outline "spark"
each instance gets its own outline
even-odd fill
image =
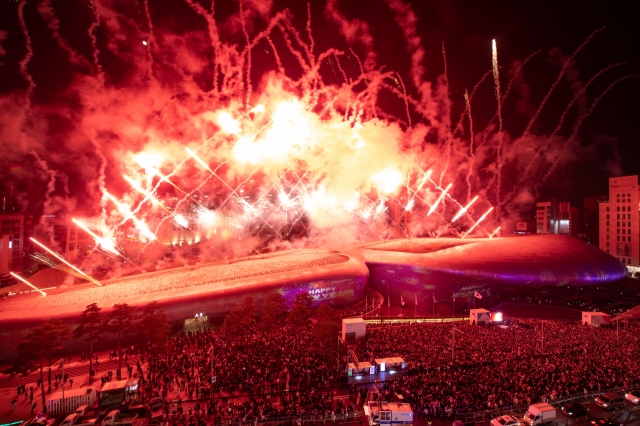
[[[499,226],[489,237],[490,239],[494,237],[498,232],[500,230],[501,226]]]
[[[121,255],[116,248],[115,244],[111,238],[100,237],[92,231],[80,221],[72,217],[72,222],[89,234],[95,240],[96,244],[106,251],[116,255]]]
[[[405,211],[410,211],[413,207],[415,203],[415,198],[418,193],[422,188],[423,186],[431,176],[432,170],[428,170],[423,176],[423,177],[418,187],[415,191],[412,197],[407,204],[406,208],[405,206]]]
[[[145,190],[140,186],[138,182],[127,176],[123,174],[123,178],[137,191],[141,194],[145,196],[141,203],[142,205],[148,198],[153,204],[162,208],[170,214],[174,214],[168,209],[150,192]]]
[[[464,215],[472,204],[480,197],[476,196],[467,204],[467,205],[459,210],[451,221],[452,224],[454,222]]]
[[[240,131],[240,123],[235,119],[228,113],[223,111],[218,114],[217,121],[216,123],[220,126],[220,128],[226,132],[231,134],[238,135]]]
[[[151,231],[145,223],[140,220],[136,218],[129,208],[123,203],[121,203],[113,196],[110,193],[106,192],[107,197],[113,202],[121,213],[125,216],[122,222],[123,223],[130,219],[131,219],[138,230],[141,234],[150,240],[156,240],[157,238],[155,234]]]
[[[479,223],[483,221],[493,209],[493,207],[491,207],[488,211],[484,213],[468,231],[463,235],[462,240],[479,225]]]
[[[428,216],[432,214],[435,211],[439,204],[446,195],[449,190],[452,186],[452,183],[449,183],[445,189],[443,191],[436,201],[431,207],[427,215]]]
[[[34,289],[39,292],[44,296],[48,295],[43,291],[38,288],[23,278],[11,271],[10,274],[11,275],[21,281]]]
[[[181,214],[175,214],[174,217],[175,222],[181,227],[184,228],[189,228],[187,219]]]
[[[374,183],[379,191],[384,194],[389,194],[394,193],[403,181],[403,176],[401,172],[397,169],[393,167],[389,167],[373,175],[371,179]]]
[[[70,263],[50,249],[32,237],[31,236],[30,240],[37,244],[57,259],[77,272],[90,281],[99,286],[103,286],[96,279],[88,275]]]
[[[149,43],[145,40],[143,40],[142,43],[144,46],[147,46],[148,44]]]

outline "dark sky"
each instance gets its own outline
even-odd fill
[[[640,28],[632,2],[576,1],[463,1],[421,0],[410,2],[418,17],[418,30],[427,53],[424,63],[428,80],[433,81],[444,72],[441,45],[445,43],[451,96],[455,117],[459,116],[464,106],[462,98],[465,89],[471,90],[485,72],[491,69],[491,39],[497,39],[500,65],[524,59],[537,50],[541,51],[522,72],[531,89],[530,103],[538,106],[556,78],[560,68],[556,58],[560,55],[569,55],[594,31],[606,25],[576,57],[575,67],[579,72],[578,79],[584,82],[600,70],[612,64],[625,61],[626,66],[616,68],[593,85],[587,96],[591,102],[610,84],[623,75],[640,75]],[[629,79],[614,88],[599,104],[596,112],[585,121],[580,132],[581,142],[589,154],[580,161],[563,166],[539,191],[539,197],[559,197],[580,204],[582,197],[606,192],[610,174],[640,174],[639,117],[640,79]],[[349,19],[358,18],[368,23],[374,36],[374,48],[378,55],[378,66],[396,70],[408,81],[409,57],[403,53],[406,43],[383,1],[343,0],[337,4]],[[29,0],[25,8],[26,20],[32,36],[35,54],[29,69],[38,84],[34,98],[36,102],[50,102],[71,79],[69,65],[59,57],[59,51],[36,11],[37,0]],[[0,93],[8,94],[27,87],[17,67],[25,52],[24,39],[17,17],[18,2],[4,0],[0,5],[0,30],[4,32],[0,61]],[[79,53],[88,59],[91,51],[86,34],[92,15],[85,2],[52,0],[51,4],[59,13],[62,34]],[[179,0],[172,2],[149,0],[151,15],[157,27],[204,27],[202,21],[192,22]],[[560,84],[541,113],[535,132],[550,134],[571,97],[567,84]],[[321,48],[344,44],[334,28],[323,22],[324,1],[314,1],[311,7],[317,44]],[[484,84],[477,95],[486,102],[487,108],[475,107],[474,118],[480,123],[491,118],[495,110],[491,84]],[[298,0],[284,1],[275,0],[274,10],[290,7],[300,28],[304,28],[306,17],[306,3]],[[521,132],[526,124],[522,116],[511,111],[516,105],[505,104],[504,126],[512,135]],[[146,30],[141,1],[122,2],[122,11]],[[237,10],[237,1],[216,1],[217,18]],[[103,56],[104,67],[117,73],[114,59]]]

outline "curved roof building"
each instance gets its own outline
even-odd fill
[[[369,286],[385,295],[389,294],[393,304],[397,304],[401,297],[413,304],[415,293],[418,300],[433,296],[438,300],[451,300],[454,295],[458,299],[465,300],[476,291],[489,296],[496,284],[521,285],[587,285],[607,283],[620,279],[628,273],[626,267],[614,257],[576,238],[557,235],[538,235],[485,239],[426,238],[394,240],[362,246],[362,253],[370,272]]]
[[[58,318],[71,326],[75,322],[87,305],[96,302],[103,308],[103,313],[109,313],[115,303],[127,303],[142,310],[148,303],[155,302],[165,311],[170,322],[193,320],[197,314],[207,316],[221,315],[237,307],[246,296],[252,296],[258,307],[262,305],[268,294],[273,291],[281,292],[290,308],[297,294],[303,292],[309,293],[317,304],[328,301],[335,306],[347,304],[362,298],[368,277],[368,271],[363,261],[345,253],[328,250],[291,250],[222,262],[186,267],[126,277],[102,282],[102,287],[87,283],[63,286],[47,291],[47,297],[34,292],[0,299],[0,359],[15,350],[22,334],[45,319]]]

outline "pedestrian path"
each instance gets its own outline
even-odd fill
[[[5,388],[16,388],[21,384],[37,382],[40,375],[39,369],[24,376],[22,375],[10,375],[4,374],[0,375],[0,389]],[[97,353],[99,362],[98,367],[93,362],[93,368],[96,372],[94,379],[99,379],[105,372],[112,371],[114,378],[118,365],[117,359],[109,360],[109,353]],[[74,361],[67,363],[65,359],[65,365],[64,369],[65,373],[72,377],[78,376],[89,373],[89,361]],[[61,374],[62,368],[58,365],[52,369],[52,382],[53,384],[55,374]],[[134,365],[140,358],[137,354],[128,358],[129,364]],[[43,369],[45,384],[48,376],[48,366]],[[126,363],[123,358],[121,366],[125,369],[123,376],[126,377]]]

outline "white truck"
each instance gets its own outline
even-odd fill
[[[555,421],[557,416],[556,413],[556,408],[547,403],[538,403],[530,406],[523,419],[529,426],[534,426],[546,424]]]
[[[129,414],[125,415],[121,414],[119,410],[112,410],[102,421],[102,426],[129,426],[133,425],[139,414]]]
[[[413,413],[411,409],[410,404],[399,402],[369,401],[368,405],[364,405],[364,411],[369,421],[369,426],[394,426],[398,425],[413,426]]]

